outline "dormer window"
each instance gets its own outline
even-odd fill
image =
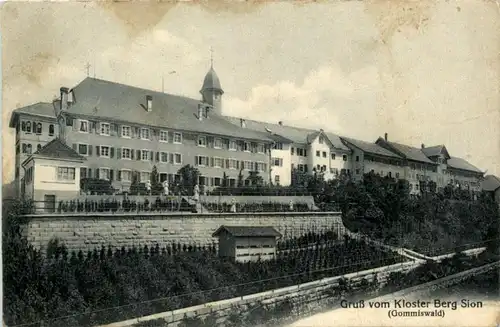
[[[322,144],[324,143],[324,137],[323,136],[319,136],[319,143]]]
[[[140,133],[141,139],[148,140],[150,139],[150,132],[148,128],[141,128]]]
[[[229,150],[234,151],[238,150],[237,149],[237,142],[233,140],[231,140],[229,144]]]
[[[202,147],[206,147],[206,137],[204,136],[199,136],[198,139],[198,146]]]
[[[250,148],[250,143],[248,142],[244,142],[244,151],[246,152],[250,152],[251,146]]]
[[[223,145],[222,139],[220,138],[215,138],[214,141],[214,148],[219,149],[221,149]]]
[[[84,120],[80,120],[79,123],[79,132],[86,133],[88,133],[89,129],[89,125],[88,121]]]
[[[110,124],[108,123],[100,123],[100,134],[103,135],[109,136],[110,134]]]

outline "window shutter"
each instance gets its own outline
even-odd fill
[[[122,173],[121,170],[117,170],[117,180],[120,181],[121,181],[122,177]]]
[[[174,163],[174,155],[175,154],[171,153],[169,155],[169,161],[170,163]]]
[[[114,156],[115,148],[114,147],[110,147],[110,158],[113,158]]]
[[[101,178],[99,176],[99,168],[96,168],[95,173],[96,180],[97,179]]]
[[[95,130],[96,134],[101,134],[100,124],[101,123],[97,122],[95,124]]]
[[[225,168],[229,168],[229,159],[225,159]]]
[[[72,126],[73,124],[73,129],[74,131],[78,131],[78,128],[80,121],[79,119],[73,119],[72,124],[73,122]]]
[[[78,153],[77,148],[77,144],[73,143],[72,146],[73,150],[77,151]],[[24,148],[24,143],[23,146]]]
[[[136,150],[136,160],[141,160],[141,150]]]
[[[214,157],[211,157],[210,160],[210,167],[214,167]]]
[[[114,179],[114,170],[112,169],[110,169],[110,181],[113,181]]]
[[[150,159],[149,157],[150,161],[154,161],[154,151],[150,151]]]
[[[110,125],[110,135],[112,136],[116,136],[117,134],[117,125],[113,123],[111,124]]]
[[[88,149],[88,155],[91,156],[92,154],[92,146],[91,145],[87,145]]]
[[[304,172],[308,172],[308,166],[306,163],[304,166]]]
[[[130,150],[131,160],[135,160],[134,159],[135,150],[133,149]]]
[[[158,152],[156,152],[156,162],[159,162],[160,160],[160,153]]]
[[[194,161],[194,166],[198,166],[198,156],[195,156]]]
[[[100,156],[100,147],[98,146],[96,146],[96,156]]]
[[[87,170],[86,177],[88,178],[92,178],[92,169],[90,168],[85,169]]]
[[[137,138],[141,138],[140,132],[140,128],[136,127],[133,129],[135,130],[135,134]]]
[[[89,133],[93,133],[93,131],[95,128],[95,122],[93,121],[89,121],[89,127],[88,125],[89,131]]]

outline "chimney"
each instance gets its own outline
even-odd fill
[[[204,119],[203,118],[204,112],[203,114],[204,109],[204,105],[201,103],[199,104],[198,105],[198,118],[200,121]]]
[[[422,150],[423,148],[424,150],[425,146],[422,142],[421,147]]]
[[[385,141],[388,141],[388,133],[385,133],[384,136]]]
[[[60,101],[61,99],[60,106],[60,110],[63,111],[67,110],[68,106],[68,93],[69,89],[66,87],[61,87],[60,90]]]
[[[147,111],[150,112],[152,111],[152,96],[148,95],[146,95]]]
[[[241,118],[240,119],[240,125],[242,128],[246,128],[246,123],[245,119]]]
[[[281,126],[284,124],[282,123],[284,122],[280,121],[277,123]]]

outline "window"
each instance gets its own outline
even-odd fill
[[[214,141],[214,148],[221,149],[223,144],[222,141],[222,139],[220,138],[215,138]]]
[[[51,124],[49,126],[49,136],[53,136],[55,132],[54,131],[54,126],[55,125]]]
[[[81,155],[88,155],[89,153],[89,145],[85,144],[78,144],[78,153]]]
[[[260,153],[265,153],[265,145],[263,144],[258,144],[257,147],[257,152]]]
[[[320,157],[320,151],[316,151],[316,156],[319,157]]]
[[[273,166],[277,166],[281,167],[283,164],[283,159],[279,158],[272,158],[272,160]]]
[[[216,186],[220,186],[221,184],[221,178],[217,177],[215,177],[214,180],[213,185]]]
[[[283,148],[283,143],[277,142],[275,144],[274,142],[273,149],[279,150],[282,150]]]
[[[214,167],[221,168],[223,165],[223,160],[224,159],[215,157],[214,160]]]
[[[89,131],[89,125],[88,121],[84,120],[79,120],[79,132],[88,133]]]
[[[37,123],[36,126],[36,134],[42,134],[42,125],[41,123]]]
[[[174,156],[174,164],[182,164],[182,157],[180,153],[175,153]]]
[[[131,149],[127,148],[122,148],[122,156],[121,154],[122,159],[131,159]]]
[[[209,158],[205,156],[197,156],[196,162],[198,166],[207,166],[208,164]]]
[[[182,142],[182,134],[180,133],[176,133],[178,132],[174,133],[174,137],[173,142],[177,144],[181,144]]]
[[[343,155],[343,161],[347,161],[348,160],[347,155]]]
[[[131,127],[129,126],[122,126],[122,134],[121,132],[122,137],[129,138],[131,137]]]
[[[245,152],[250,152],[251,146],[250,148],[250,143],[248,142],[244,142],[244,148],[243,148]]]
[[[100,133],[101,135],[105,135],[109,136],[110,134],[110,124],[108,123],[100,123]]]
[[[335,153],[331,153],[331,159],[334,160],[336,159],[336,154]]]
[[[294,147],[291,147],[291,155],[294,155]]]
[[[331,168],[330,170],[332,174],[338,175],[339,171],[338,173],[338,168]]]
[[[31,122],[26,122],[26,133],[31,133]]]
[[[160,131],[160,142],[168,142],[168,132],[166,131]]]
[[[360,169],[356,169],[355,171],[356,175],[359,175],[360,173]]]
[[[280,176],[279,175],[275,175],[275,178],[274,179],[276,184],[279,184],[280,182]]]
[[[168,161],[168,153],[164,152],[161,152],[160,159],[161,162],[167,163]]]
[[[140,182],[144,183],[145,182],[150,181],[151,178],[150,175],[152,173],[148,172],[141,172],[140,175]]]
[[[253,170],[253,162],[249,161],[244,161],[243,164],[243,169],[248,170]]]
[[[229,162],[229,168],[232,169],[236,169],[238,168],[238,164],[237,160],[233,159],[230,159]]]
[[[75,180],[75,168],[69,167],[58,167],[57,170],[57,179],[59,180],[68,181]]]
[[[261,162],[257,162],[256,165],[256,170],[262,172],[266,170],[265,167],[266,169],[265,163]]]
[[[110,157],[110,147],[108,146],[100,146],[100,149],[99,156],[104,157]]]
[[[297,148],[297,155],[300,156],[304,156],[304,150],[301,148]]]
[[[130,182],[132,178],[132,172],[129,170],[121,170],[121,180],[126,182]]]
[[[324,150],[322,153],[323,158],[326,158],[327,156],[327,154]]]
[[[110,169],[108,168],[99,168],[99,179],[108,180],[110,180]]]
[[[198,139],[198,146],[202,147],[206,147],[206,145],[207,141],[205,136],[199,136]]]
[[[37,146],[37,151],[39,151],[42,147],[41,143],[40,145],[39,143]]]
[[[150,151],[148,150],[141,150],[141,160],[146,161],[150,160]]]
[[[81,167],[80,170],[80,179],[86,178],[88,177],[87,174],[88,169],[85,167]]]
[[[324,138],[325,137],[321,136],[319,138],[319,143],[322,144],[324,143]]]
[[[148,140],[150,139],[150,130],[147,128],[141,128],[140,133],[140,135],[141,139]]]
[[[236,151],[237,149],[237,142],[233,140],[232,139],[229,143],[229,150],[232,151]]]

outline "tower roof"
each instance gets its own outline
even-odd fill
[[[220,81],[213,67],[211,67],[209,71],[207,73],[204,79],[202,90],[207,90],[214,89],[222,91],[222,87],[221,86]]]

